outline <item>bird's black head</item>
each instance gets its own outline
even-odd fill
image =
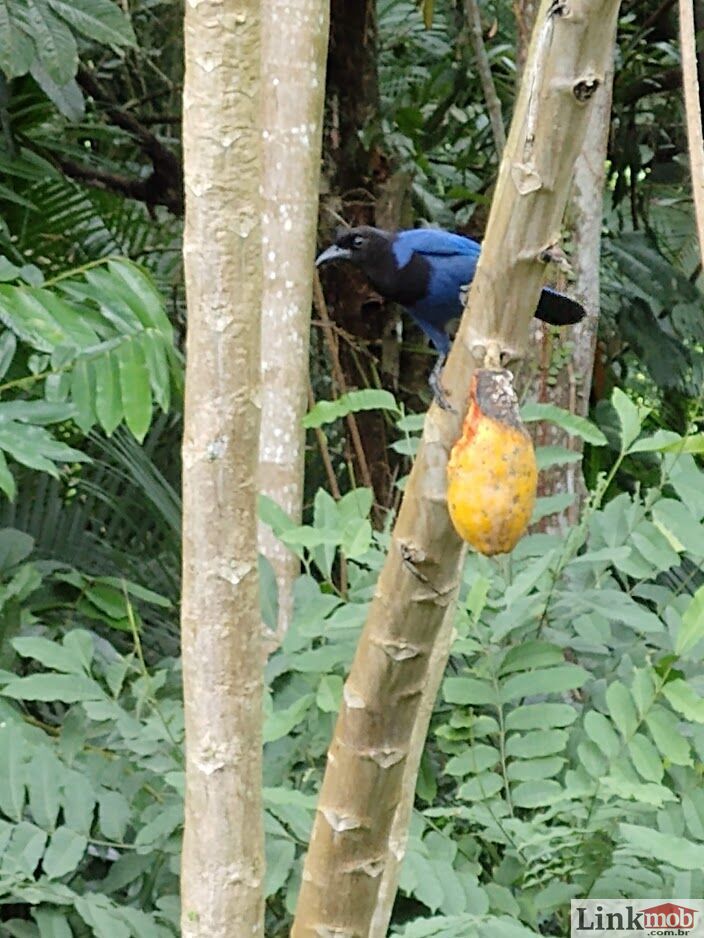
[[[318,267],[328,262],[336,260],[346,260],[365,270],[375,265],[376,261],[390,248],[391,240],[391,235],[383,230],[367,226],[362,226],[353,228],[341,228],[337,230],[334,243],[319,255],[315,262]]]

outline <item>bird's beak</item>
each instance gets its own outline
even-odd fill
[[[323,264],[335,260],[347,260],[351,259],[351,252],[348,248],[343,248],[335,244],[333,244],[318,256],[315,263],[317,268]]]

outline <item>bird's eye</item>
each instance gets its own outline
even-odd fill
[[[364,243],[364,238],[358,235],[353,238],[353,247],[358,249],[362,247]]]

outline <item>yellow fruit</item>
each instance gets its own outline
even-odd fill
[[[513,549],[527,528],[535,502],[537,483],[537,468],[532,442],[520,418],[510,372],[503,370],[480,369],[474,373],[470,387],[469,406],[463,426],[462,436],[453,446],[447,468],[448,478],[447,500],[450,515],[457,533],[478,551],[487,555],[509,552]]]

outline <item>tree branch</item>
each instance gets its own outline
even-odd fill
[[[302,880],[292,938],[310,938],[334,934],[376,938],[386,934],[408,827],[393,818],[410,814],[404,798],[410,798],[432,705],[427,688],[437,688],[446,660],[465,548],[451,526],[447,511],[446,468],[449,450],[458,435],[469,379],[489,347],[514,357],[522,352],[544,277],[543,254],[559,233],[574,166],[588,122],[593,94],[604,80],[613,46],[619,0],[583,0],[577,5],[543,0],[499,175],[481,255],[465,312],[444,372],[443,382],[457,411],[442,411],[433,404],[426,418],[422,442],[406,488],[388,552],[343,695],[320,796]]]
[[[98,188],[111,191],[145,203],[151,209],[157,205],[163,205],[174,214],[183,215],[183,172],[180,160],[146,127],[135,116],[124,111],[114,102],[89,70],[80,65],[76,79],[85,92],[98,104],[102,105],[110,123],[126,131],[137,143],[143,153],[152,162],[153,172],[144,179],[130,177],[82,164],[70,159],[53,156],[55,162],[67,176]]]
[[[680,0],[679,5],[680,14],[681,48],[685,106],[686,111],[688,143],[696,223],[701,257],[704,264],[704,137],[702,127],[697,66],[695,26],[692,0]]]
[[[506,136],[503,121],[501,103],[497,93],[483,37],[480,11],[476,0],[465,0],[465,10],[471,40],[477,64],[478,71],[489,116],[497,155],[500,160],[506,141]]]

